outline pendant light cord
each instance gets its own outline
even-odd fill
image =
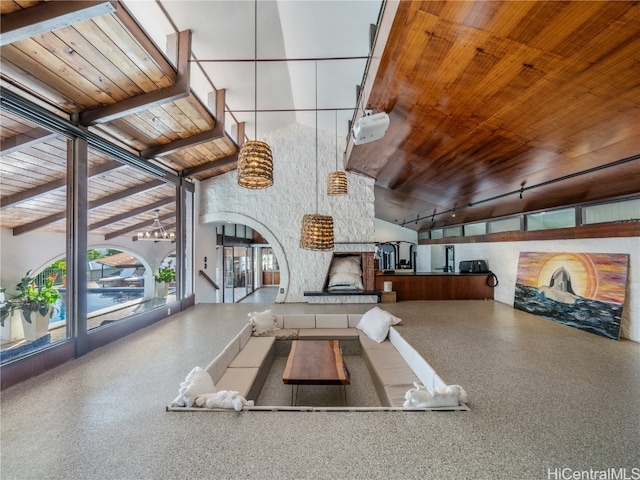
[[[335,110],[335,139],[336,143],[335,148],[335,153],[336,171],[338,171],[338,120],[338,112],[339,111]]]
[[[255,0],[254,5],[254,110],[254,139],[257,140],[257,70],[258,66],[257,59],[257,5],[257,0]]]
[[[315,122],[316,126],[315,137],[315,152],[316,182],[316,214],[319,213],[318,202],[319,195],[318,178],[318,71],[317,67],[318,65],[316,60],[315,65]]]

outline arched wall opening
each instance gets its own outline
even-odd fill
[[[284,303],[286,299],[289,285],[289,266],[284,249],[274,233],[269,230],[265,225],[246,215],[235,212],[217,212],[201,216],[201,224],[210,224],[222,222],[226,222],[246,225],[262,235],[274,251],[280,266],[280,280],[279,287],[275,302],[278,303]]]

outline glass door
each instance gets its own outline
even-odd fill
[[[234,256],[233,247],[224,247],[223,270],[224,279],[223,296],[223,303],[234,303]]]

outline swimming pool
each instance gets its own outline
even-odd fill
[[[87,290],[87,313],[90,314],[128,302],[144,298],[144,288],[126,287],[128,288],[91,288]],[[50,321],[50,325],[65,322],[66,318],[66,289],[60,289],[61,297],[56,304],[56,310]]]

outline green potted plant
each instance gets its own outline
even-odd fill
[[[172,283],[175,279],[175,270],[169,266],[160,268],[155,277],[156,282],[163,282],[167,284]]]
[[[167,297],[168,293],[169,284],[175,280],[175,269],[171,267],[171,263],[169,263],[168,266],[160,268],[155,276],[155,280],[158,284],[158,294],[162,293],[164,297]]]
[[[43,285],[37,285],[34,277],[31,277],[32,270],[29,270],[17,286],[18,294],[16,298],[18,308],[20,308],[23,318],[23,326],[26,340],[34,340],[46,334],[48,330],[48,323],[54,311],[56,301],[61,297],[60,293],[54,288],[54,284],[57,274],[53,274],[46,278]]]

